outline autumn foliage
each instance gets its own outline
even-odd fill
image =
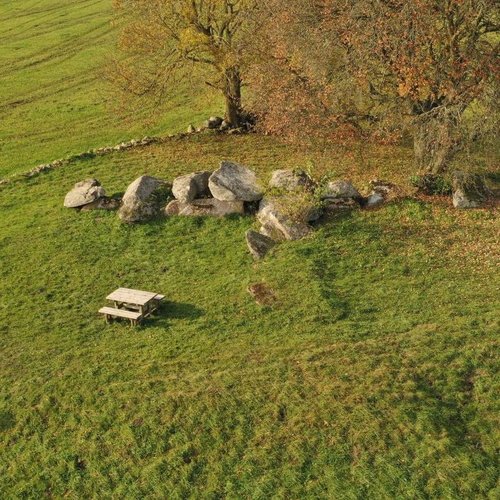
[[[465,140],[463,135],[464,115],[475,106],[475,116],[481,124],[492,115],[494,97],[498,90],[498,11],[494,0],[330,0],[273,0],[268,9],[278,14],[270,20],[259,51],[261,56],[253,71],[257,111],[261,117],[261,126],[268,131],[287,135],[297,139],[317,135],[328,137],[355,135],[386,140],[396,139],[407,129],[413,134],[416,161],[420,169],[439,173],[445,169],[449,161]],[[482,108],[486,113],[477,113]]]
[[[118,9],[128,15],[129,21],[122,34],[122,49],[137,56],[118,66],[125,86],[140,94],[153,94],[164,88],[173,75],[181,75],[189,63],[205,68],[208,84],[222,92],[226,103],[226,120],[237,127],[243,114],[242,87],[248,86],[246,107],[259,117],[258,125],[262,131],[301,141],[317,137],[336,141],[360,138],[364,140],[395,141],[411,134],[414,141],[416,166],[422,171],[437,173],[444,171],[455,153],[465,144],[496,124],[495,102],[498,95],[498,10],[496,0],[268,0],[264,2],[244,0],[115,0]]]

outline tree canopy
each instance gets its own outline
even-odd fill
[[[259,117],[262,130],[291,137],[320,136],[331,139],[357,136],[397,140],[409,129],[414,138],[416,164],[422,170],[438,173],[445,169],[456,151],[466,142],[463,135],[465,121],[475,129],[497,115],[493,112],[498,91],[498,12],[496,0],[269,0],[264,3],[250,0],[115,0],[116,7],[128,18],[120,44],[130,57],[118,65],[117,74],[126,88],[139,95],[154,94],[162,96],[173,78],[190,72],[189,63],[206,69],[206,83],[223,93],[226,104],[226,119],[231,126],[239,126],[243,113],[241,89],[244,81],[248,84],[252,111]]]
[[[252,19],[250,15],[257,5],[256,0],[115,0],[114,5],[118,12],[125,16],[126,24],[122,32],[120,47],[130,56],[116,64],[116,80],[127,90],[139,95],[154,95],[163,99],[173,80],[192,71],[189,63],[205,68],[206,83],[222,92],[226,101],[226,120],[233,126],[239,126],[242,110],[241,97],[242,71],[246,63],[247,38],[245,34]]]

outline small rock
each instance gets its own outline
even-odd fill
[[[453,173],[453,179],[452,183],[453,187],[453,204],[455,208],[463,209],[478,208],[482,206],[488,195],[488,189],[482,176],[465,172],[458,171]]]
[[[74,187],[66,196],[64,202],[64,206],[68,208],[77,208],[86,205],[106,196],[105,190],[101,186],[100,182],[95,179],[88,179],[77,183]]]
[[[163,181],[149,176],[141,176],[129,185],[123,198],[122,205],[119,211],[119,216],[122,221],[128,223],[141,222],[146,221],[155,217],[160,213],[162,203],[166,197],[165,189],[166,185]]]
[[[175,198],[180,201],[186,203],[190,202],[193,200],[210,194],[208,182],[212,172],[204,171],[202,172],[198,172],[178,177],[174,181],[172,191]]]
[[[248,230],[246,233],[246,241],[249,249],[251,253],[255,259],[261,259],[277,244],[274,240],[269,237],[257,232],[253,230]]]
[[[372,192],[367,198],[365,203],[365,207],[368,208],[374,208],[383,204],[385,200],[384,196],[381,194],[377,192]]]
[[[222,201],[212,198],[197,199],[188,203],[184,203],[178,200],[174,200],[168,204],[165,210],[165,214],[168,216],[176,215],[183,216],[202,216],[223,217],[228,215],[237,214],[242,215],[245,213],[243,201]]]
[[[205,123],[206,128],[211,129],[216,129],[220,127],[224,120],[221,117],[211,116]]]
[[[292,192],[300,189],[312,187],[312,182],[308,175],[304,172],[297,172],[293,170],[277,170],[272,173],[271,179],[269,183],[269,187]]]
[[[254,172],[246,167],[227,161],[223,161],[219,169],[214,172],[210,177],[209,182],[209,188],[214,198],[224,201],[257,201],[261,199],[263,194]]]
[[[327,199],[353,199],[358,200],[362,198],[358,190],[354,186],[351,182],[343,180],[338,180],[340,181],[329,182],[323,194],[322,193],[322,198]]]
[[[187,132],[188,134],[192,134],[196,132],[196,129],[195,128],[191,123],[188,127]]]

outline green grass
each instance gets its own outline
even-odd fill
[[[208,93],[195,78],[186,85],[176,87],[163,108],[162,113],[152,125],[145,116],[123,116],[118,114],[112,89],[103,82],[103,70],[116,45],[117,30],[111,28],[112,11],[111,0],[0,0],[0,79],[2,83],[0,97],[0,178],[12,174],[26,171],[36,165],[95,147],[108,145],[154,133],[164,134],[186,129],[190,122],[199,123],[209,114],[221,109],[219,102],[214,93]]]
[[[452,210],[449,199],[404,199],[374,211],[358,211],[331,219],[306,240],[280,245],[262,262],[254,263],[245,247],[244,232],[255,224],[251,217],[163,219],[139,226],[123,226],[113,212],[78,213],[62,208],[63,197],[76,181],[97,176],[109,194],[123,192],[132,180],[145,173],[171,180],[179,174],[216,167],[222,158],[248,163],[264,181],[274,168],[308,168],[317,176],[348,177],[365,190],[371,177],[386,178],[407,189],[412,170],[411,153],[407,148],[319,146],[298,149],[258,135],[227,137],[205,134],[123,153],[74,162],[56,171],[0,186],[0,498],[288,498],[376,499],[397,498],[498,498],[498,370],[499,264],[498,213],[493,209],[464,212]],[[101,79],[101,70],[115,43],[109,0],[0,0],[0,178],[22,172],[40,163],[144,134],[176,132],[218,110],[218,100],[194,82],[178,88],[153,126],[142,115],[124,121],[110,110],[109,91]],[[120,322],[107,326],[97,313],[108,293],[120,285],[164,292],[168,301],[161,316],[136,329]],[[266,283],[278,297],[274,307],[259,307],[245,290],[252,283]],[[479,169],[491,171],[496,161],[483,152],[475,158]]]
[[[342,152],[301,153],[259,136],[215,139],[204,136],[85,162],[3,188],[0,195],[0,323],[2,362],[0,369],[0,496],[7,498],[51,496],[153,498],[495,498],[497,483],[496,335],[498,331],[498,241],[493,211],[457,212],[447,202],[432,204],[409,199],[369,213],[360,211],[334,219],[303,241],[281,245],[261,263],[253,264],[244,244],[244,231],[255,223],[249,217],[236,217],[221,220],[170,218],[139,226],[122,226],[114,213],[78,213],[62,208],[62,197],[75,181],[91,176],[99,178],[110,193],[123,191],[130,180],[145,172],[169,179],[181,172],[214,167],[222,156],[251,164],[263,178],[275,166],[303,165],[311,158],[339,175],[356,170]],[[118,322],[108,327],[96,313],[108,293],[120,285],[164,292],[169,300],[161,317],[136,330]],[[254,282],[267,282],[279,298],[274,308],[257,306],[245,289]],[[392,164],[386,162],[389,149],[369,161],[393,170],[403,159],[393,150]]]

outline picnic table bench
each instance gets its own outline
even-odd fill
[[[130,320],[132,325],[136,325],[141,322],[144,318],[148,317],[157,312],[165,296],[157,293],[131,289],[125,288],[119,288],[105,298],[113,302],[114,307],[107,306],[100,309],[99,313],[104,315],[108,322],[114,318],[122,318]]]

